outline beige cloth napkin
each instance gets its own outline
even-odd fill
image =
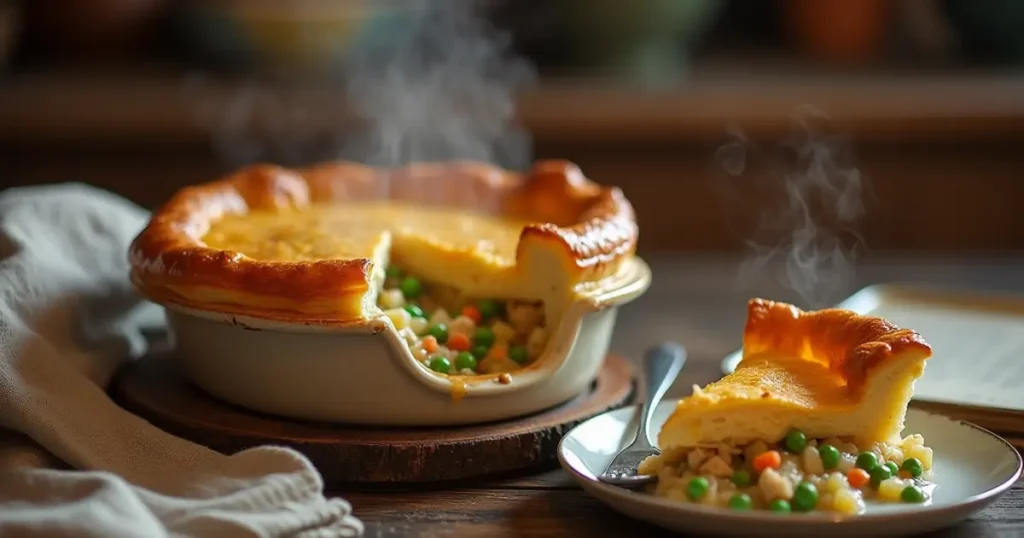
[[[0,195],[0,481],[0,536],[11,538],[27,536],[150,537],[178,536],[255,537],[337,537],[362,535],[363,527],[345,500],[324,498],[321,476],[303,455],[282,447],[258,447],[227,456],[170,435],[116,406],[103,391],[121,361],[140,358],[147,348],[140,328],[163,320],[154,306],[136,298],[127,280],[127,246],[148,219],[145,211],[107,192],[75,183],[8,190]]]

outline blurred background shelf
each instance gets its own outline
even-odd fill
[[[1024,75],[997,73],[860,74],[837,77],[794,72],[772,75],[717,67],[695,74],[693,81],[679,87],[649,89],[600,78],[552,77],[521,93],[516,107],[519,120],[539,142],[571,138],[580,144],[665,144],[722,141],[734,130],[756,138],[776,137],[792,132],[798,108],[809,105],[829,118],[829,126],[860,141],[997,141],[1024,137]],[[300,103],[306,117],[281,127],[283,136],[288,129],[342,132],[354,119],[346,105],[344,88],[329,84],[306,84],[295,87],[172,68],[143,69],[131,67],[100,72],[56,69],[12,75],[0,87],[0,143],[14,147],[68,143],[92,145],[114,143],[161,144],[206,142],[211,130],[199,120],[202,109],[212,103],[228,105],[252,95],[268,95],[285,107]]]

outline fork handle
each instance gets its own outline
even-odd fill
[[[643,364],[645,397],[642,403],[640,424],[636,443],[641,446],[645,444],[649,447],[653,447],[649,434],[650,421],[654,410],[679,373],[686,360],[687,355],[684,347],[678,343],[666,342],[648,349],[644,355]]]

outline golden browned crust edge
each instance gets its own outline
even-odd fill
[[[863,387],[872,370],[884,364],[891,358],[915,350],[925,358],[931,357],[932,349],[922,336],[913,330],[900,328],[882,318],[860,315],[852,311],[835,308],[812,311],[804,311],[791,304],[758,298],[748,301],[748,316],[745,328],[743,350],[745,357],[766,352],[777,352],[821,363],[843,378],[852,390]]]
[[[538,161],[527,174],[518,174],[487,164],[472,162],[425,163],[399,168],[377,168],[351,162],[329,162],[298,170],[267,164],[250,165],[220,180],[182,189],[153,214],[148,225],[133,241],[129,253],[132,280],[141,293],[156,302],[177,304],[198,309],[291,321],[322,322],[345,322],[362,316],[358,303],[369,287],[373,262],[368,259],[280,262],[251,259],[234,252],[208,248],[200,241],[211,223],[226,214],[243,214],[251,210],[309,206],[334,202],[382,199],[440,204],[470,209],[488,208],[491,212],[536,222],[523,230],[516,255],[519,260],[530,243],[558,250],[573,283],[596,279],[615,273],[623,260],[634,253],[639,233],[632,207],[619,188],[602,186],[586,178],[577,166],[567,161]],[[198,299],[174,290],[203,288],[228,293],[231,298],[214,303],[208,298]],[[403,185],[401,191],[384,189],[388,185]],[[320,303],[320,309],[293,307]]]

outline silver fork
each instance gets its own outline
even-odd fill
[[[643,360],[643,385],[645,389],[645,398],[640,409],[640,419],[638,428],[631,443],[617,454],[607,468],[598,478],[602,482],[620,486],[632,487],[652,482],[656,476],[638,474],[638,465],[646,458],[661,452],[652,445],[649,436],[649,424],[655,408],[678,375],[686,361],[686,349],[677,343],[668,342],[651,348],[645,352]]]

